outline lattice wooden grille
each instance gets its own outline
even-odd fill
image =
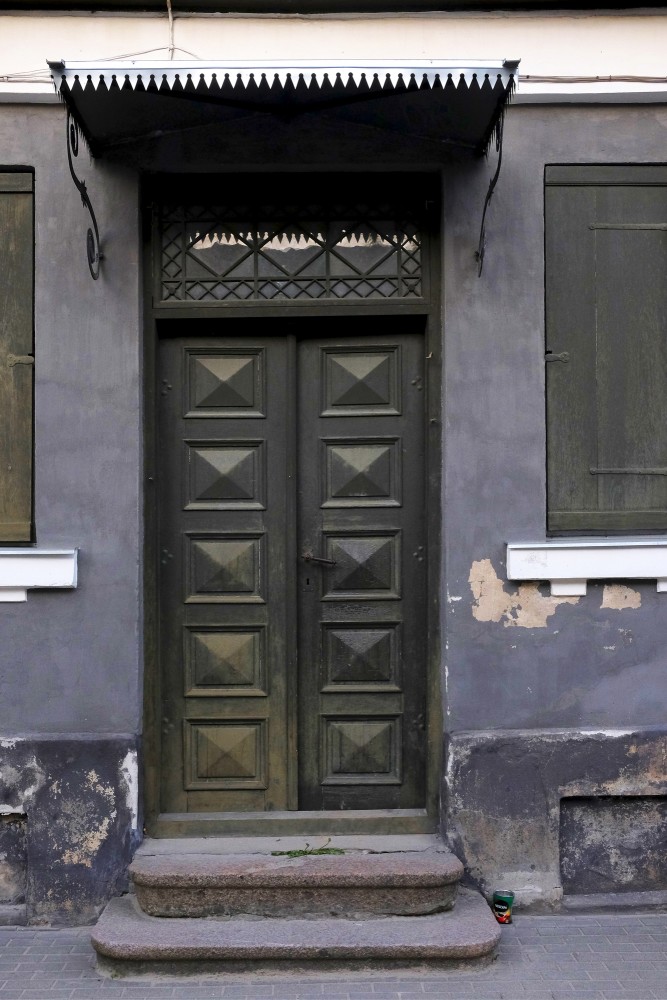
[[[232,208],[218,205],[192,206],[171,203],[163,205],[159,220],[161,255],[161,301],[260,301],[306,299],[423,299],[423,237],[416,213],[384,203],[372,204],[243,205]]]

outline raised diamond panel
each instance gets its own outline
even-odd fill
[[[238,417],[263,417],[263,349],[248,350],[243,352],[222,349],[205,351],[193,349],[188,351],[189,361],[187,369],[186,404],[186,417]]]
[[[372,627],[368,626],[332,625],[326,624],[324,628],[325,690],[366,690],[398,690],[400,654],[399,649],[399,626],[395,624]]]
[[[323,597],[330,600],[355,598],[371,600],[392,599],[399,598],[398,532],[358,535],[327,535],[327,557],[336,563],[326,573],[327,589]]]
[[[263,456],[263,443],[259,441],[236,442],[214,441],[185,441],[186,451],[185,455],[187,492],[185,509],[223,510],[228,509],[260,509],[265,506]]]
[[[324,763],[323,784],[401,784],[401,772],[400,727],[398,718],[327,718],[323,719]]]
[[[398,440],[394,439],[359,439],[340,441],[326,441],[324,507],[375,506],[400,506],[400,476],[397,471],[400,454]]]
[[[265,666],[264,631],[262,627],[251,628],[212,626],[192,626],[185,629],[185,696],[265,696]]]
[[[263,603],[263,536],[259,534],[249,535],[203,536],[187,535],[186,542],[188,549],[186,562],[188,573],[187,593],[186,602],[191,603]]]
[[[357,351],[341,351],[337,349],[323,349],[323,416],[396,414],[400,412],[398,372],[398,346],[377,350],[361,349]]]
[[[184,733],[187,789],[248,789],[265,787],[266,761],[266,723],[262,720],[244,720],[240,722],[196,721],[186,720]]]

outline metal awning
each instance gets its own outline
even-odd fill
[[[94,156],[167,134],[269,115],[286,122],[305,115],[322,115],[341,124],[370,126],[407,137],[429,139],[459,153],[484,154],[516,84],[518,60],[479,61],[432,60],[428,61],[368,61],[363,63],[307,62],[199,62],[195,61],[49,62],[56,89],[82,132]]]

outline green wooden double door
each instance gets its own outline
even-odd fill
[[[160,654],[162,694],[161,811],[222,813],[242,811],[412,809],[425,806],[426,591],[423,337],[408,320],[279,321],[190,324],[185,335],[160,340],[159,448]]]

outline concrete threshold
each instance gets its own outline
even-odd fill
[[[136,853],[136,857],[164,855],[187,855],[270,854],[275,851],[301,850],[306,848],[317,849],[327,846],[344,850],[371,853],[386,853],[439,851],[444,852],[448,850],[439,837],[433,834],[402,835],[355,835],[315,836],[245,837],[157,838],[145,838]]]

